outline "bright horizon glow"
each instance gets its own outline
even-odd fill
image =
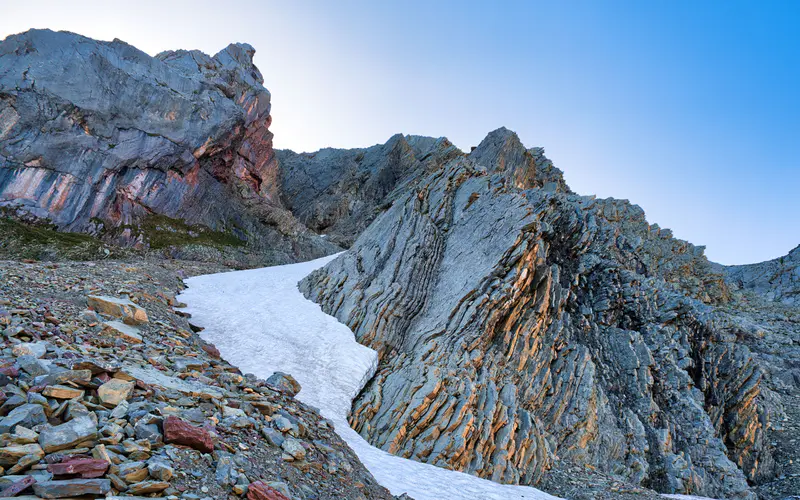
[[[33,28],[68,30],[99,40],[121,39],[152,55],[170,49],[199,49],[212,55],[233,42],[248,42],[256,48],[255,60],[272,95],[275,147],[309,152],[325,147],[353,148],[382,143],[396,133],[447,137],[465,152],[489,132],[503,125],[517,132],[526,147],[543,146],[575,192],[630,200],[646,210],[648,221],[673,230],[675,236],[706,247],[709,259],[726,264],[753,263],[783,256],[800,243],[800,29],[800,4],[765,1],[656,2],[571,0],[567,2],[405,2],[401,6],[387,2],[343,1],[228,3],[205,1],[42,1],[31,3],[1,0],[0,39]]]

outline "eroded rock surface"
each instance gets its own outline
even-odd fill
[[[703,249],[674,238],[669,231],[647,223],[643,210],[627,201],[579,196],[572,193],[540,149],[525,149],[513,133],[503,129],[493,132],[475,151],[440,164],[401,196],[359,237],[351,250],[301,282],[301,291],[351,328],[359,341],[379,351],[380,369],[352,406],[351,425],[374,445],[398,455],[508,483],[536,484],[548,473],[573,467],[605,473],[660,492],[731,498],[755,498],[750,485],[774,476],[776,467],[766,435],[777,407],[774,392],[763,383],[765,371],[745,344],[738,341],[746,322],[739,310],[721,308],[730,302],[730,290],[703,255]]]
[[[800,245],[791,251],[785,256],[765,262],[747,265],[725,266],[721,267],[732,287],[753,292],[760,295],[768,301],[775,301],[791,306],[800,306]]]
[[[103,235],[106,239],[138,246],[150,245],[147,232],[176,232],[164,221],[175,220],[190,225],[189,234],[210,230],[215,237],[244,242],[274,254],[272,262],[286,262],[328,254],[336,248],[308,233],[281,204],[279,195],[278,168],[272,146],[270,96],[252,59],[255,50],[247,44],[232,44],[212,57],[197,51],[168,51],[153,57],[121,41],[101,42],[67,32],[35,30],[8,37],[0,46],[0,203],[52,222],[61,230]]]

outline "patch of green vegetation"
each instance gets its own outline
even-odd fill
[[[31,224],[23,223],[8,217],[0,217],[0,253],[4,258],[19,259],[55,260],[64,259],[93,259],[104,255],[103,249],[104,245],[94,237],[84,234],[57,231],[54,225],[41,223]]]
[[[161,215],[149,215],[139,226],[152,249],[160,249],[172,246],[180,246],[190,244],[196,244],[217,247],[236,247],[245,246],[247,243],[230,232],[215,231],[207,227],[198,225],[188,225],[184,221]]]

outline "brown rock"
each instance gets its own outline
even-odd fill
[[[41,393],[45,396],[57,399],[69,399],[82,398],[84,394],[84,390],[76,389],[71,387],[59,385],[52,386],[46,386]]]
[[[181,419],[173,416],[168,416],[163,423],[165,442],[188,446],[205,453],[209,453],[213,452],[214,446],[213,439],[210,433],[204,429],[196,427]]]
[[[169,483],[164,481],[143,481],[130,485],[128,493],[135,495],[143,495],[153,493],[161,492],[169,487]]]
[[[74,497],[84,495],[103,495],[110,490],[110,481],[105,479],[75,479],[77,480],[47,481],[37,483],[33,485],[34,491],[38,496],[46,499]]]
[[[250,484],[248,488],[247,500],[291,500],[277,490],[268,485],[262,481],[257,481]]]
[[[85,458],[70,458],[60,463],[52,464],[48,465],[47,470],[57,476],[64,475],[71,475],[76,474],[83,478],[95,478],[102,477],[109,467],[109,463],[104,460]]]
[[[136,383],[132,382],[114,378],[105,383],[98,388],[98,395],[103,405],[115,407],[120,403],[128,399],[133,391],[135,384]]]
[[[124,323],[134,325],[146,323],[149,321],[146,311],[142,308],[128,299],[122,299],[105,296],[88,296],[88,305],[95,311],[106,316],[121,318]]]

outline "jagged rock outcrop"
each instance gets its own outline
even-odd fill
[[[282,200],[299,220],[315,231],[324,234],[337,244],[349,246],[374,219],[378,213],[423,176],[449,160],[464,154],[447,140],[397,134],[384,144],[366,148],[345,150],[329,148],[313,153],[295,153],[289,150],[278,150],[277,155],[281,165]]]
[[[562,174],[545,156],[542,148],[525,149],[516,134],[505,128],[500,128],[489,134],[477,149],[468,155],[459,150],[448,139],[397,134],[381,145],[347,150],[328,148],[312,153],[298,153],[288,150],[276,150],[281,166],[282,201],[300,221],[315,231],[326,235],[332,242],[348,248],[374,219],[397,199],[410,190],[427,175],[455,159],[469,157],[479,164],[493,164],[498,172],[503,171],[510,184],[520,188],[541,188],[546,190],[564,192],[569,190],[563,180]],[[506,171],[505,165],[515,166]]]
[[[746,265],[722,266],[722,269],[731,285],[735,288],[754,292],[762,296],[769,301],[777,301],[790,306],[800,306],[800,245],[783,257],[759,263]]]
[[[525,149],[514,134],[503,129],[493,132],[474,152],[451,159],[420,179],[371,224],[347,252],[300,283],[302,292],[355,331],[358,341],[377,350],[381,359],[377,373],[354,402],[350,424],[373,444],[398,455],[508,483],[534,484],[551,468],[571,464],[609,473],[658,491],[730,498],[755,498],[747,482],[769,477],[775,469],[765,432],[770,425],[770,391],[762,385],[763,371],[747,347],[736,341],[742,330],[736,315],[716,308],[729,301],[729,289],[703,255],[703,249],[673,238],[670,231],[648,224],[642,210],[626,201],[577,196],[539,149]]]
[[[153,57],[121,41],[101,42],[67,32],[35,30],[9,37],[0,44],[0,205],[16,207],[53,223],[61,230],[107,235],[116,241],[146,245],[139,223],[155,214],[222,232],[276,254],[277,262],[327,254],[336,248],[310,235],[280,203],[277,162],[272,147],[270,93],[262,86],[263,78],[251,60],[255,50],[247,44],[232,44],[212,57],[197,51],[168,51]]]

